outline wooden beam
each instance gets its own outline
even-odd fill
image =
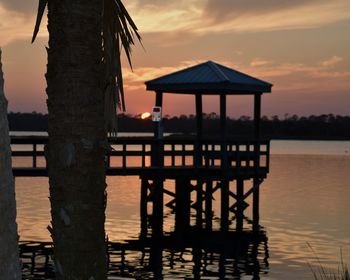
[[[253,195],[253,231],[255,231],[259,230],[259,196],[260,190],[259,185],[260,187],[261,182],[259,178],[255,178],[253,179],[254,183],[254,186],[259,186],[254,190]]]
[[[202,113],[203,115],[202,106],[202,95],[200,94],[196,94],[195,103],[196,101],[196,124],[197,138],[200,139],[202,138],[203,132],[202,130],[203,126],[203,118]]]
[[[202,229],[202,225],[203,219],[202,220],[203,206],[203,183],[201,179],[200,178],[197,180],[196,193],[196,228],[198,229]]]
[[[226,137],[226,120],[227,116],[226,107],[226,96],[225,94],[221,94],[220,97],[220,121],[221,137],[222,139],[220,140],[224,140]]]
[[[171,192],[171,191],[164,189],[163,192],[168,195],[174,197],[175,197],[175,193]]]
[[[212,230],[212,217],[213,219],[212,205],[213,195],[212,197],[213,189],[213,181],[210,180],[206,182],[205,202],[205,226],[207,230]]]
[[[147,234],[148,223],[147,219],[148,215],[147,211],[147,207],[148,197],[147,199],[148,194],[148,190],[149,186],[148,181],[147,179],[141,178],[141,189],[140,208],[141,228],[141,236],[146,238]]]
[[[163,158],[162,147],[161,139],[163,138],[162,125],[162,121],[158,122],[154,122],[154,138],[160,141],[152,145],[152,150],[151,165],[154,166],[163,166],[163,162],[164,162]],[[163,99],[163,92],[159,91],[156,92],[155,106],[157,106],[162,107]]]
[[[228,222],[229,216],[229,181],[225,179],[226,180],[221,181],[221,214],[221,230],[223,231],[227,231],[229,226]]]
[[[237,203],[236,222],[236,229],[239,233],[240,232],[243,230],[243,221],[244,213],[243,215],[244,209],[243,204],[244,200],[243,198],[244,192],[244,180],[240,178],[238,179],[237,180]]]
[[[226,127],[227,119],[226,121],[227,116],[226,111],[226,95],[221,93],[220,98],[220,130],[221,140],[220,138],[221,146],[221,167],[225,169],[228,167],[228,155],[226,143]]]
[[[203,134],[203,124],[202,99],[202,95],[200,94],[196,94],[195,98],[196,106],[196,133],[197,131],[196,140],[197,140],[195,144],[195,161],[194,163],[196,167],[198,167],[202,166],[202,146],[201,141]]]
[[[257,142],[255,143],[254,148],[254,167],[255,173],[258,173],[259,168],[260,154],[260,143],[261,133],[260,129],[261,125],[261,93],[258,93],[254,95],[254,137]]]
[[[256,93],[258,94],[254,94],[254,135],[255,139],[260,139],[261,129],[261,95],[263,94],[259,93]]]
[[[157,179],[153,181],[154,192],[153,195],[153,201],[152,222],[152,236],[157,239],[163,235],[163,214],[164,216],[163,203],[164,203],[163,192],[164,187],[163,184],[163,180]]]
[[[156,94],[155,106],[159,106],[162,107],[163,99],[163,92],[159,91],[157,91]]]
[[[160,139],[162,135],[162,122],[154,122],[154,133],[155,139]],[[156,93],[155,106],[157,106],[162,107],[163,103],[163,92],[159,92],[161,91],[157,92]]]
[[[187,179],[179,177],[181,178],[176,179],[175,184],[176,201],[175,208],[175,231],[178,235],[182,235],[189,229],[190,225],[190,210],[191,212],[190,206],[191,202],[190,198],[191,192],[190,187],[190,183]]]

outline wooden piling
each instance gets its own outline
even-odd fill
[[[252,205],[253,211],[253,229],[254,231],[259,230],[259,206],[260,186],[258,186],[254,191],[253,194],[253,207]],[[260,179],[255,177],[253,180],[254,186],[258,185],[258,184],[260,185]]]
[[[163,220],[164,212],[163,207],[164,201],[163,194],[164,196],[163,188],[164,188],[163,184],[163,180],[159,179],[155,179],[153,182],[153,203],[152,224],[152,235],[156,238],[162,237],[163,233]]]
[[[175,202],[176,200],[175,209],[175,232],[180,235],[183,235],[189,229],[190,225],[190,194],[191,190],[190,189],[190,181],[184,178],[177,178],[175,182]]]
[[[140,206],[140,210],[141,230],[141,238],[147,236],[148,226],[147,215],[148,217],[147,211],[148,191],[149,183],[148,185],[148,180],[144,178],[141,178],[141,189]]]
[[[212,202],[213,196],[212,198],[213,185],[213,181],[210,180],[206,182],[205,199],[205,228],[208,230],[212,230],[212,220],[213,216],[212,211]]]
[[[203,209],[203,183],[201,179],[199,179],[197,180],[196,189],[196,228],[198,229],[202,229],[203,217],[202,219]]]
[[[221,186],[221,230],[223,231],[227,231],[229,226],[229,221],[228,223],[229,215],[229,181],[227,180],[223,180],[220,182]]]
[[[244,193],[244,180],[240,178],[238,178],[237,181],[237,199],[236,218],[236,230],[238,231],[242,231],[243,229],[243,220],[244,214],[243,216],[244,209],[243,205],[244,197],[243,199]]]

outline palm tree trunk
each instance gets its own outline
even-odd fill
[[[49,40],[47,74],[47,101],[49,117],[49,142],[46,149],[49,177],[52,224],[51,232],[54,243],[54,248],[56,272],[56,279],[68,279],[101,280],[106,279],[106,256],[104,222],[105,218],[105,165],[104,161],[105,149],[107,141],[104,122],[103,70],[102,59],[101,30],[102,0],[49,0],[48,5],[48,22]]]
[[[0,51],[0,152],[0,231],[0,280],[21,280],[21,271],[19,259],[18,240],[16,217],[16,206],[14,180],[12,172],[11,157],[10,141],[7,114],[7,101],[4,94],[4,83],[1,60],[1,48]]]

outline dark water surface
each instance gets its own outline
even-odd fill
[[[308,263],[315,263],[315,255],[306,243],[310,243],[323,265],[336,268],[339,262],[341,248],[344,261],[350,264],[350,156],[350,142],[286,141],[273,141],[270,173],[261,188],[261,224],[264,231],[257,237],[252,238],[248,233],[240,239],[241,252],[238,254],[232,237],[204,236],[200,238],[187,237],[188,241],[179,243],[170,236],[154,251],[150,240],[138,242],[140,229],[139,214],[140,182],[137,177],[108,177],[108,200],[106,230],[110,241],[114,242],[116,254],[111,257],[112,274],[111,279],[151,279],[158,273],[166,279],[205,279],[248,279],[312,279]],[[50,241],[49,234],[46,229],[50,219],[48,196],[48,178],[16,178],[16,186],[20,240]],[[173,229],[173,215],[168,210],[164,228],[168,232]],[[221,240],[212,249],[206,240]],[[219,214],[219,204],[214,204],[214,210]],[[161,258],[158,250],[163,250]],[[173,185],[171,181],[164,184]],[[216,227],[220,221],[215,220]],[[191,242],[191,238],[198,241]],[[251,212],[249,207],[246,212]]]

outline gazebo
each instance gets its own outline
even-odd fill
[[[183,228],[189,225],[190,191],[195,189],[197,193],[197,225],[202,226],[202,201],[205,196],[205,205],[206,227],[211,228],[212,195],[216,190],[221,189],[221,229],[227,230],[229,226],[229,216],[230,212],[234,213],[236,218],[236,230],[243,230],[244,210],[248,205],[245,201],[252,193],[253,199],[253,228],[259,228],[259,189],[260,185],[268,173],[269,159],[269,142],[260,139],[261,100],[262,94],[271,92],[272,84],[211,61],[203,63],[145,82],[147,90],[156,92],[155,107],[163,107],[163,94],[167,93],[178,94],[191,94],[195,96],[196,118],[196,137],[192,143],[193,149],[193,165],[189,167],[185,165],[172,167],[173,175],[165,178],[175,178],[176,182],[175,200],[176,204],[176,228]],[[227,95],[252,95],[254,99],[254,137],[246,142],[233,141],[227,137]],[[203,95],[215,95],[220,97],[220,129],[219,138],[209,144],[209,139],[203,139]],[[158,170],[165,170],[169,167],[163,165],[166,152],[174,157],[178,153],[185,155],[190,155],[185,148],[180,152],[173,150],[165,152],[164,145],[160,136],[160,126],[158,122],[155,126],[155,137],[158,143],[153,147],[152,166]],[[162,213],[162,198],[159,203],[154,202],[154,213]],[[163,190],[163,183],[156,178],[156,189]],[[230,184],[233,180],[237,182],[236,192],[230,190]],[[253,184],[246,193],[244,183],[249,183],[252,178]],[[196,180],[196,186],[188,187],[191,178]],[[236,201],[230,206],[230,198]],[[217,186],[213,187],[213,181],[217,181]],[[207,184],[204,192],[203,183]],[[265,164],[260,163],[265,158]],[[154,176],[159,178],[160,173]],[[265,146],[265,150],[260,149]],[[216,162],[220,162],[219,166]]]
[[[226,109],[227,95],[254,95],[254,134],[256,139],[260,138],[261,99],[261,94],[271,92],[272,84],[211,61],[209,61],[145,82],[147,90],[156,92],[156,99],[155,106],[162,106],[163,93],[184,94],[191,94],[195,95],[197,127],[197,137],[202,138],[202,95],[220,95],[220,109],[221,137],[226,138],[226,125],[227,111]]]

